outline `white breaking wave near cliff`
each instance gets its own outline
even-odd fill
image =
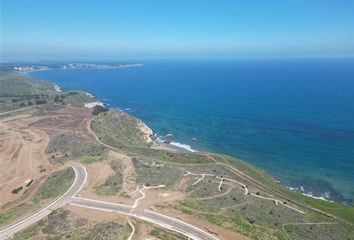
[[[191,152],[198,152],[198,151],[194,149],[189,145],[177,142],[172,142],[169,144],[180,148],[181,148],[185,149]]]

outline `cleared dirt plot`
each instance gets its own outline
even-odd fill
[[[148,209],[153,208],[153,206],[164,204],[171,204],[178,201],[185,199],[187,197],[185,193],[177,191],[173,191],[167,190],[163,188],[158,188],[160,189],[150,189],[144,192],[145,196],[145,197],[142,202],[141,200],[139,203],[138,209]]]
[[[44,150],[49,141],[49,136],[43,131],[32,129],[26,129],[26,134],[24,138],[22,127],[25,128],[31,120],[31,116],[21,115],[1,120],[0,125],[4,132],[3,137],[4,140],[0,150],[0,156],[1,160],[0,165],[0,169],[6,169],[6,171],[0,171],[0,178],[1,182],[0,187],[0,208],[11,202],[13,202],[24,197],[25,191],[27,196],[31,196],[30,192],[36,189],[38,183],[54,169],[47,159]],[[12,190],[21,186],[26,188],[15,194],[11,193]],[[31,186],[25,187],[25,181],[29,179],[33,180],[34,182]]]
[[[41,129],[49,131],[54,134],[63,133],[79,134],[81,137],[89,139],[93,137],[88,133],[87,128],[88,122],[92,116],[90,109],[80,108],[65,106],[66,107],[60,106],[45,105],[40,107],[36,115],[43,117],[39,121],[35,122],[30,126]]]
[[[102,184],[95,186],[96,192],[99,195],[116,195],[122,190],[123,176],[123,169],[120,163],[117,161],[112,160],[109,164],[112,170],[113,170],[113,174],[112,175],[108,175],[106,179],[103,184]]]
[[[134,165],[131,157],[128,156],[117,152],[111,151],[108,153],[108,157],[115,160],[120,162],[121,166],[123,169],[123,174],[122,191],[125,192],[129,192],[136,188],[136,174]]]
[[[59,150],[64,145],[73,150],[59,154],[76,157],[99,155],[103,153],[103,148],[92,143],[85,145],[85,141],[78,141],[84,139],[90,139],[91,135],[87,133],[87,122],[91,115],[90,110],[80,109],[79,114],[76,108],[70,107],[53,107],[41,106],[35,116],[29,115],[18,115],[0,120],[0,128],[2,133],[0,149],[0,156],[1,160],[0,165],[1,169],[7,169],[0,172],[0,207],[21,198],[25,192],[30,197],[29,191],[35,190],[41,180],[50,174],[53,170],[59,167],[54,165],[47,159],[52,159],[56,157],[55,155],[50,155],[45,151],[49,143],[51,148],[55,148],[57,144]],[[57,136],[63,136],[63,132],[77,132],[77,135],[71,136],[75,140],[80,143],[75,146],[72,141],[65,142],[52,140]],[[10,192],[14,189],[23,186],[27,179],[33,180],[34,184],[14,194]]]
[[[70,160],[84,160],[91,157],[102,157],[104,152],[104,147],[98,145],[87,130],[88,121],[92,116],[89,110],[66,106],[59,106],[43,105],[38,107],[30,114],[22,114],[20,113],[0,119],[0,131],[1,135],[0,148],[0,169],[6,169],[6,171],[0,171],[0,225],[5,224],[31,212],[57,196],[69,187],[74,177],[72,170],[62,173],[57,171],[66,168],[61,162],[70,156]],[[76,141],[69,141],[64,136],[64,141],[54,141],[65,134],[70,131],[69,140],[73,139]],[[48,146],[58,148],[58,154],[53,154],[48,152]],[[68,148],[61,152],[65,145]]]
[[[88,173],[88,177],[87,181],[86,186],[80,194],[82,196],[89,197],[97,194],[96,190],[97,186],[100,186],[104,184],[108,176],[114,175],[115,173],[108,162],[95,162],[86,166],[86,168]]]
[[[125,161],[120,161],[116,158],[121,154],[116,155],[115,153],[109,153],[107,159],[86,164],[86,168],[88,173],[88,177],[87,182],[84,188],[80,193],[80,197],[105,201],[121,203],[131,205],[134,203],[134,199],[128,193],[133,191],[136,189],[137,185],[127,177],[131,169],[127,169],[125,165],[121,163]],[[122,155],[120,156],[124,157],[121,160],[129,158],[129,157]]]

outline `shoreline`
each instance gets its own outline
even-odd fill
[[[177,151],[188,152],[199,152],[198,150],[194,149],[189,145],[178,142],[169,141],[169,143],[165,143],[162,138],[168,136],[159,136],[155,135],[157,139],[152,139],[153,144],[151,148],[155,149],[172,151],[179,152]],[[286,188],[294,192],[300,193],[305,196],[315,199],[330,202],[335,202],[335,201],[325,198],[327,196],[327,192],[318,196],[314,196],[311,191],[307,192],[299,191],[303,186],[296,187],[292,187],[285,185],[279,181],[275,180],[281,184]],[[90,93],[85,91],[84,92],[88,95],[93,98],[97,99],[98,101],[86,103],[91,107],[96,105],[105,106],[109,106]],[[60,90],[60,92],[64,92],[61,87],[57,85],[57,84],[50,80],[44,80],[49,82],[54,85],[55,90]],[[33,71],[21,72],[18,73],[25,73],[25,77],[26,76],[35,80],[42,80],[40,79],[36,79],[29,76],[29,73],[37,71],[37,69]],[[130,115],[130,113],[119,108],[115,107],[111,107],[112,110],[124,112]],[[75,69],[48,69],[44,70],[38,70],[39,71],[62,70],[77,70]],[[140,119],[132,115],[139,120],[149,129],[151,129],[147,124]],[[272,175],[267,172],[267,173],[274,178]],[[151,132],[155,133],[152,129]],[[345,202],[340,204],[346,204]]]
[[[182,151],[195,153],[200,151],[194,149],[190,146],[186,144],[170,141],[172,142],[167,143],[159,137],[157,137],[157,139],[153,141],[154,143],[155,144],[151,147],[154,149],[166,150],[177,151]]]
[[[303,186],[296,187],[292,187],[286,186],[289,190],[300,193],[305,196],[310,197],[315,199],[320,200],[331,202],[336,202],[329,199],[329,193],[327,192],[319,196],[315,196],[311,191],[309,192],[305,192]]]
[[[58,92],[63,92],[63,91],[57,84],[53,83],[54,85],[55,91]]]

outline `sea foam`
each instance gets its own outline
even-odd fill
[[[304,195],[315,199],[327,201],[332,202],[334,201],[329,200],[330,196],[330,193],[328,192],[326,192],[322,195],[318,197],[318,196],[313,195],[313,193],[311,192],[307,192],[306,194],[304,187],[302,186],[298,187],[289,187],[287,188],[293,191],[300,192]]]
[[[197,150],[193,149],[192,148],[190,145],[185,144],[177,142],[172,142],[169,144],[180,148],[181,148],[185,149],[191,152],[197,152]]]
[[[319,197],[315,196],[310,192],[308,193],[301,193],[304,195],[315,199],[327,201],[332,202],[334,202],[328,199],[330,197],[328,192],[327,192]]]

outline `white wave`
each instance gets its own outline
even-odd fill
[[[330,198],[330,192],[325,192],[324,197],[329,198]]]
[[[332,202],[334,201],[329,200],[330,196],[330,192],[326,192],[322,195],[318,197],[319,196],[314,196],[312,192],[305,193],[304,191],[305,191],[303,186],[299,186],[301,187],[286,187],[289,189],[293,191],[299,192],[299,191],[304,195],[315,199],[327,201]]]
[[[55,84],[53,85],[56,92],[62,92],[62,89],[57,85]]]
[[[160,136],[156,136],[156,140],[154,141],[161,143],[163,143],[165,140]]]
[[[301,193],[304,195],[315,199],[322,200],[326,201],[333,202],[333,201],[326,199],[329,198],[329,192],[327,192],[323,195],[318,197],[313,195],[312,192],[308,192],[310,193]]]
[[[187,145],[188,144],[184,144],[177,142],[172,142],[169,144],[180,148],[181,148],[185,149],[191,152],[197,152],[197,150],[192,149],[191,146]]]

